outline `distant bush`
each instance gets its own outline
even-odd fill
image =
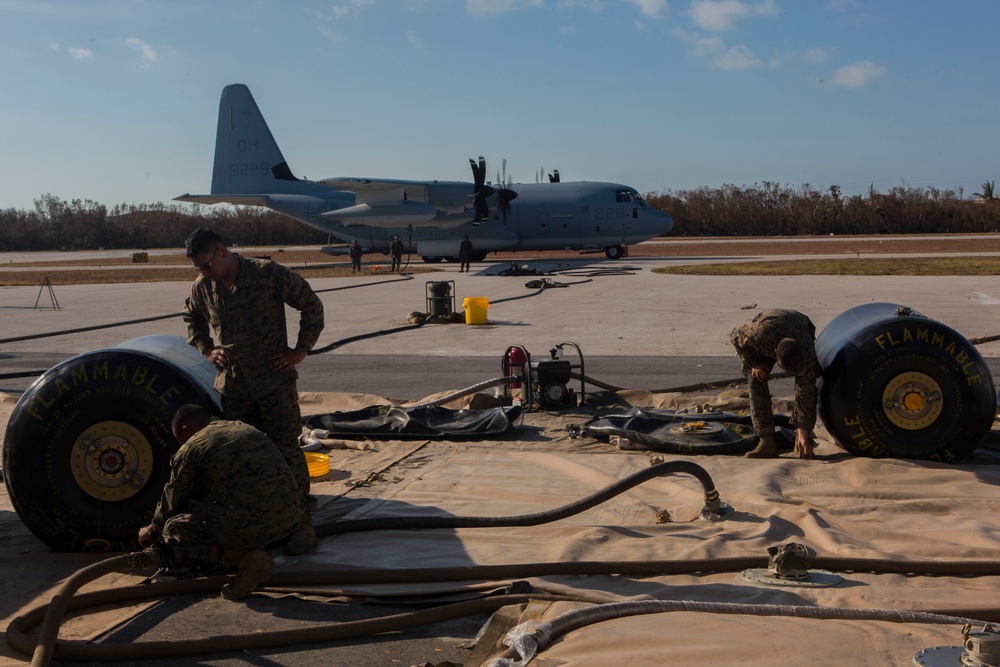
[[[833,186],[823,193],[805,184],[796,190],[775,183],[766,182],[742,187],[727,185],[717,188],[704,187],[689,191],[652,193],[646,196],[649,205],[672,214],[674,221],[673,236],[729,236],[890,234],[965,233],[997,232],[1000,228],[1000,201],[993,199],[964,199],[955,191],[930,188],[897,187],[884,194],[871,189],[865,194],[842,198],[839,187]]]
[[[0,251],[97,249],[102,248],[183,248],[185,239],[194,229],[204,226],[211,227],[230,243],[249,246],[262,245],[318,245],[328,242],[328,236],[288,217],[263,208],[253,207],[236,207],[230,208],[175,204],[117,205],[109,211],[104,205],[88,200],[75,200],[67,202],[49,194],[35,200],[35,210],[28,212],[14,209],[0,210]]]

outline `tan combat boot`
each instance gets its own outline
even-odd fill
[[[745,453],[745,458],[777,458],[779,453],[773,439],[767,440],[761,438],[756,448]]]
[[[312,522],[310,513],[306,512],[298,525],[293,532],[291,537],[284,547],[283,554],[290,556],[303,555],[316,549],[318,545],[318,539]]]
[[[250,593],[262,582],[267,580],[274,572],[276,568],[275,564],[265,551],[259,549],[234,552],[230,550],[223,554],[223,561],[237,566],[237,574],[233,581],[224,585],[221,592],[222,597],[228,600],[234,600],[242,598]]]

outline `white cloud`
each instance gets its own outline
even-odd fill
[[[341,44],[345,41],[342,35],[325,25],[319,24],[318,29],[319,33],[327,40],[335,44]]]
[[[643,16],[650,18],[660,18],[668,12],[669,8],[667,0],[625,0],[637,6]]]
[[[426,44],[416,37],[416,35],[411,31],[407,31],[405,34],[405,40],[408,45],[418,48],[426,48]]]
[[[133,37],[124,40],[124,46],[139,53],[147,64],[157,62],[158,56],[154,48],[149,44],[138,38]]]
[[[542,0],[466,0],[466,10],[472,14],[482,16],[489,16],[529,8],[539,7],[542,6]]]
[[[746,45],[742,44],[727,47],[724,40],[717,35],[705,36],[698,33],[684,31],[680,29],[674,29],[673,34],[687,44],[690,52],[693,56],[707,60],[710,66],[718,69],[729,70],[744,70],[761,68],[767,66],[776,66],[780,65],[780,59],[774,59],[771,63],[767,63],[751,51]]]
[[[817,47],[817,48],[808,49],[802,53],[802,61],[808,64],[817,64],[829,61],[833,56],[833,52],[830,50]]]
[[[701,57],[707,57],[721,52],[725,47],[724,42],[720,37],[716,36],[704,37],[698,33],[685,31],[678,28],[672,31],[672,34],[688,45],[691,53],[696,56]]]
[[[345,16],[357,16],[364,10],[374,4],[374,0],[350,0],[345,3],[331,6],[330,10],[334,18],[339,18]]]
[[[839,68],[833,72],[832,78],[833,84],[849,88],[858,88],[867,86],[876,80],[884,76],[886,72],[886,68],[871,61],[859,61],[850,65]]]
[[[50,41],[48,45],[49,50],[60,51],[61,47],[59,43],[55,41]]]
[[[691,7],[687,13],[695,24],[701,28],[713,32],[720,32],[734,30],[740,26],[745,20],[758,16],[774,16],[779,12],[773,0],[762,0],[756,3],[751,3],[740,0],[693,0]]]
[[[741,70],[756,69],[764,66],[764,62],[752,52],[749,48],[742,44],[730,47],[715,57],[712,61],[713,66],[725,70]]]
[[[557,3],[557,7],[561,9],[574,9],[578,8],[589,9],[592,11],[599,11],[603,10],[603,4],[602,0],[559,0]]]
[[[73,47],[67,49],[68,53],[76,60],[88,60],[93,59],[94,55],[93,51],[88,48],[71,48]]]

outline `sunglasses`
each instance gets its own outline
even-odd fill
[[[197,271],[206,271],[210,269],[219,251],[218,245],[213,253],[212,258],[208,262],[201,264],[193,266],[193,269]]]

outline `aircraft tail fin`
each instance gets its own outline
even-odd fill
[[[224,88],[220,102],[211,193],[215,195],[228,194],[282,193],[299,193],[302,185],[289,168],[248,87],[243,84],[232,84]]]

